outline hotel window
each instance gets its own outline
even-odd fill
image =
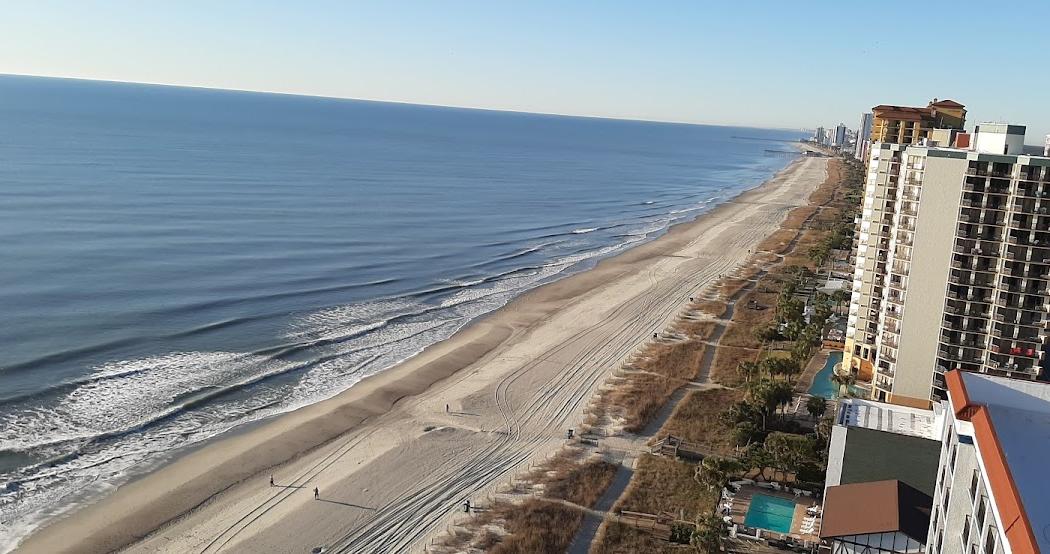
[[[962,537],[962,542],[964,549],[968,543],[971,529],[971,516],[967,514],[963,528]]]
[[[976,517],[977,519],[977,524],[978,528],[983,528],[985,515],[986,507],[985,497],[982,496],[979,504]]]
[[[996,533],[996,529],[994,527],[990,527],[987,532],[983,553],[986,554],[995,554],[996,541],[995,537]]]
[[[978,469],[974,469],[970,487],[970,495],[971,501],[975,501],[977,496],[979,485],[980,478]]]

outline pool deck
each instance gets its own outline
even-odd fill
[[[743,528],[745,518],[751,503],[752,497],[757,494],[785,499],[795,503],[795,510],[789,535],[795,539],[813,542],[819,541],[819,531],[822,517],[816,515],[816,524],[813,531],[805,534],[800,531],[803,519],[807,517],[806,509],[811,506],[820,504],[814,498],[802,496],[796,498],[793,493],[773,490],[750,485],[743,485],[733,499],[730,514],[733,522]],[[774,537],[781,536],[779,532],[763,529],[763,536]]]
[[[822,349],[813,356],[797,380],[795,386],[796,392],[808,394],[818,373],[824,368],[828,358],[833,351],[828,349]]]

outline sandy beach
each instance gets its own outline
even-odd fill
[[[535,289],[404,363],[364,381],[332,399],[292,412],[195,451],[32,534],[19,548],[25,552],[306,552],[323,545],[331,552],[417,552],[440,531],[465,499],[482,496],[535,460],[541,459],[564,445],[566,429],[580,426],[589,400],[623,360],[672,322],[690,299],[745,263],[751,251],[825,180],[826,158],[799,158],[767,182],[691,222],[673,227],[665,236],[598,263],[596,268]]]

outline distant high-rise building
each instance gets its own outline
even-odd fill
[[[1050,157],[1050,134],[1049,134],[1045,136],[1044,147],[1044,156],[1046,156]]]
[[[918,143],[921,139],[926,138],[932,129],[943,128],[963,129],[966,112],[964,105],[951,100],[939,101],[935,99],[924,108],[907,107],[891,105],[880,105],[873,108],[873,119],[870,139],[872,143],[879,142],[902,144]]]
[[[820,145],[824,145],[826,141],[826,133],[824,127],[817,127],[814,137],[814,142]]]
[[[864,154],[868,149],[870,142],[870,137],[872,129],[873,115],[870,111],[863,114],[858,130],[854,155],[857,160],[864,160]]]
[[[834,145],[840,149],[846,147],[847,128],[842,122],[835,128]]]
[[[1050,158],[1023,155],[1024,126],[982,123],[976,127],[973,150],[875,142],[870,153],[848,322],[844,363],[871,379],[874,399],[926,408],[931,399],[944,399],[944,373],[956,369],[1031,380],[1046,372],[1050,295]]]

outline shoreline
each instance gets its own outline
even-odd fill
[[[629,278],[689,246],[703,230],[716,231],[732,222],[733,215],[750,207],[770,207],[760,201],[775,192],[776,184],[808,163],[801,157],[758,186],[745,191],[691,220],[671,226],[661,236],[601,260],[593,267],[529,290],[500,308],[473,321],[450,338],[430,346],[412,358],[365,379],[334,397],[262,422],[209,442],[116,489],[97,501],[36,529],[19,547],[27,551],[59,551],[74,543],[74,550],[111,550],[163,536],[166,528],[190,524],[193,516],[227,500],[235,506],[254,494],[244,481],[330,456],[343,462],[354,447],[369,446],[369,453],[351,455],[360,465],[380,463],[387,453],[428,434],[416,417],[421,400],[442,408],[440,399],[452,400],[460,414],[475,407],[490,408],[479,396],[480,389],[464,383],[513,347],[528,343],[556,313],[564,312],[594,293]],[[467,426],[439,426],[436,430],[451,429],[449,441],[470,450],[472,438],[457,436],[472,433],[498,437],[501,431],[483,424],[471,429]],[[494,410],[504,419],[502,426],[512,430],[516,423],[506,412],[513,406],[508,402]],[[490,479],[494,482],[523,462],[514,458]],[[389,432],[394,440],[383,440],[374,436],[378,431]],[[507,384],[503,394],[518,391]],[[457,387],[467,394],[449,394]],[[407,432],[406,421],[418,430]],[[498,406],[500,385],[495,385]],[[307,481],[314,482],[316,475],[307,475]],[[584,393],[596,387],[591,381]],[[675,316],[671,310],[661,320]],[[538,449],[525,453],[529,459]]]

